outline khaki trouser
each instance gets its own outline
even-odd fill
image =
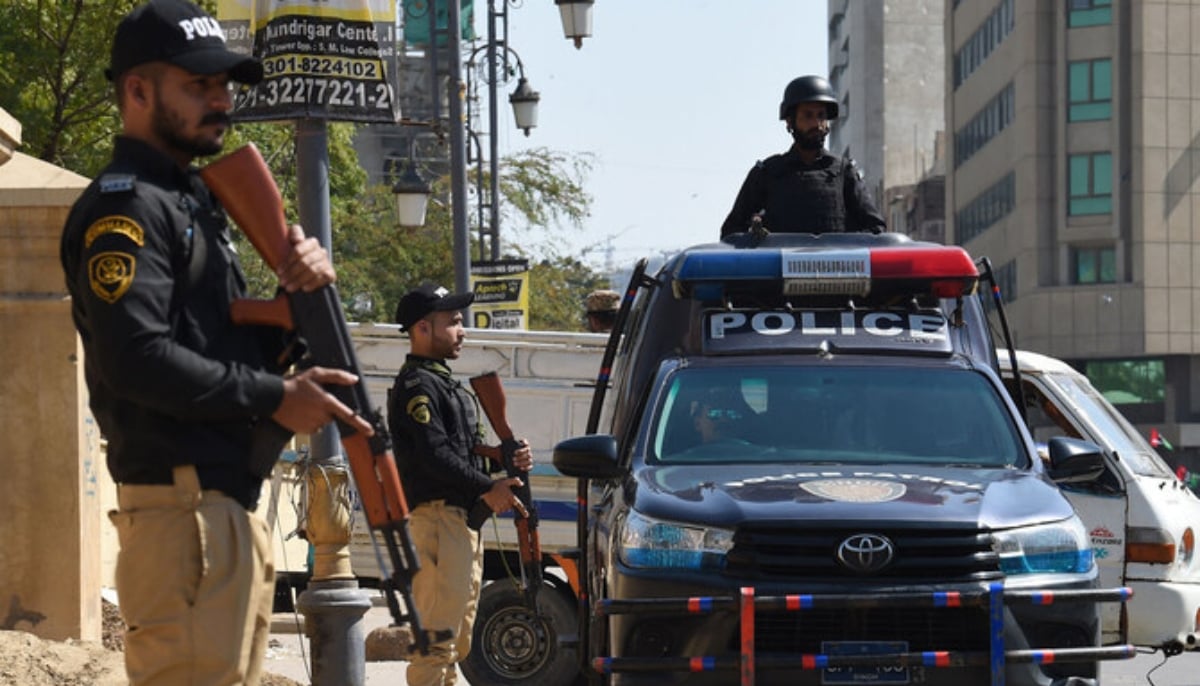
[[[117,510],[108,513],[118,532],[120,547],[115,574],[121,613],[128,627],[125,636],[125,664],[131,686],[213,686],[258,684],[269,631],[274,589],[274,570],[269,532],[263,520],[217,490],[201,491],[195,469],[189,465],[174,469],[174,486],[119,485]]]
[[[421,504],[410,512],[409,529],[421,565],[413,580],[413,597],[423,628],[430,631],[449,630],[453,632],[451,640],[432,644],[428,655],[413,653],[406,675],[408,686],[450,686],[456,682],[455,664],[464,659],[470,651],[473,626],[479,597],[482,574],[483,552],[479,533],[469,528],[466,522],[467,512],[461,508],[447,505],[441,500]]]

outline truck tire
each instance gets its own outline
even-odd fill
[[[460,665],[462,673],[471,686],[512,686],[518,684],[535,684],[547,686],[568,686],[577,682],[579,667],[574,650],[558,646],[559,635],[576,633],[575,603],[567,594],[547,582],[538,593],[538,616],[529,611],[519,590],[507,580],[500,580],[484,586],[480,597],[470,653]]]

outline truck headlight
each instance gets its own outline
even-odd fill
[[[1027,574],[1064,573],[1085,573],[1091,571],[1094,565],[1094,559],[1087,533],[1081,521],[1075,517],[1058,522],[994,532],[995,548],[1000,557],[1001,570],[1008,576]]]
[[[732,546],[733,532],[725,529],[683,525],[656,519],[631,511],[625,519],[620,534],[619,554],[622,561],[631,567],[644,568],[705,569],[719,569],[723,567],[725,555]]]

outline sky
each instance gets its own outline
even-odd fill
[[[714,241],[748,170],[756,160],[787,149],[791,141],[778,117],[779,102],[787,82],[800,74],[827,74],[826,0],[596,0],[593,10],[593,33],[578,50],[563,34],[559,12],[552,0],[524,0],[509,8],[509,45],[520,57],[531,86],[540,93],[538,125],[527,139],[515,126],[507,99],[516,86],[516,79],[500,88],[499,157],[532,147],[594,156],[585,182],[594,204],[583,229],[563,228],[560,233],[573,254],[600,268],[622,269],[642,256],[653,257],[690,245]],[[486,0],[476,0],[476,25],[482,37],[486,30]]]

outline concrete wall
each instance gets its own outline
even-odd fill
[[[99,436],[86,410],[86,395],[77,365],[79,354],[58,259],[58,239],[68,208],[89,180],[17,152],[0,167],[0,359],[5,360],[5,373],[0,376],[0,552],[0,629],[22,629],[46,638],[100,640],[99,551],[101,506],[99,496]]]

